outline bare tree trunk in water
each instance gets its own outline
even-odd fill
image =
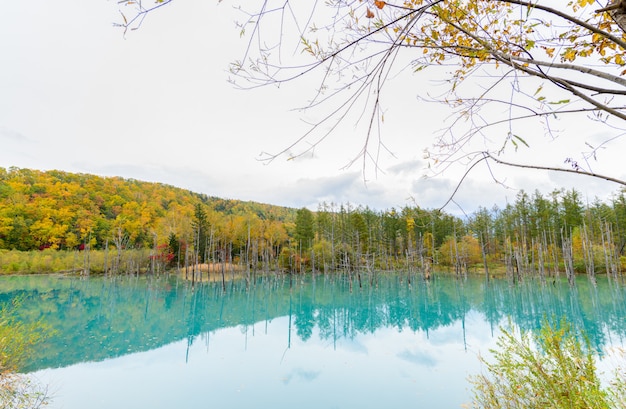
[[[103,266],[104,274],[107,275],[108,275],[108,245],[109,241],[107,238],[105,244],[104,261]]]
[[[564,237],[563,232],[561,232],[562,236],[562,251],[564,262],[565,272],[570,286],[575,286],[575,278],[574,273],[575,275],[573,264],[572,243],[570,237]]]
[[[487,283],[489,280],[489,271],[486,252],[486,247],[487,243],[485,243],[484,236],[483,232],[481,230],[480,237],[480,241],[481,253],[483,261],[484,269]]]
[[[595,284],[596,282],[595,270],[595,266],[592,241],[589,237],[587,226],[586,223],[583,223],[582,241],[584,262],[587,274],[591,281]]]
[[[189,245],[185,246],[184,266],[185,270],[185,280],[188,280],[189,268],[189,262],[188,264],[189,256]]]
[[[222,248],[221,253],[222,258],[221,263],[221,268],[222,286],[222,290],[225,291],[226,290],[225,281],[225,273],[226,261],[225,263],[226,256],[225,252],[226,252],[225,248]]]

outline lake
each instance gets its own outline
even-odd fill
[[[578,277],[576,288],[570,288],[564,280],[550,283],[527,282],[513,285],[504,280],[460,279],[437,274],[430,282],[400,274],[368,276],[359,282],[346,276],[287,276],[258,278],[252,282],[203,283],[193,286],[178,277],[100,277],[24,276],[0,277],[0,303],[20,296],[24,301],[20,314],[23,320],[44,319],[56,333],[34,353],[24,370],[50,387],[53,409],[190,408],[382,408],[465,408],[472,402],[467,376],[481,372],[478,354],[487,355],[496,342],[500,327],[510,321],[527,331],[539,328],[545,317],[566,317],[575,327],[584,330],[599,358],[623,343],[626,332],[626,300],[624,288],[600,277],[595,287],[584,277]]]

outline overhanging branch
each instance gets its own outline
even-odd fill
[[[570,173],[588,176],[601,179],[626,186],[626,181],[605,175],[600,174],[579,169],[573,169],[526,164],[521,164],[504,161],[494,156],[488,152],[482,152],[483,157],[479,161],[486,159],[492,160],[496,163],[502,165],[519,168],[559,172]]]

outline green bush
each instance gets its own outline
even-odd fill
[[[24,375],[17,373],[31,350],[42,343],[49,331],[41,322],[28,325],[23,323],[16,319],[16,310],[19,306],[19,302],[0,307],[0,409],[35,409],[48,404],[48,397],[45,388]]]
[[[498,348],[490,351],[493,355],[494,363],[481,359],[489,373],[469,377],[474,389],[474,406],[478,408],[493,409],[527,409],[540,408],[569,409],[622,408],[626,407],[626,377],[618,368],[608,386],[602,384],[593,354],[588,345],[581,342],[572,331],[570,326],[564,322],[557,326],[545,321],[542,329],[536,333],[503,329],[497,343]]]

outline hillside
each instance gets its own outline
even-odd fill
[[[192,223],[196,206],[201,205],[213,230],[247,230],[249,224],[279,222],[282,227],[294,222],[295,209],[250,202],[213,197],[158,183],[152,183],[118,177],[105,177],[56,171],[43,171],[15,168],[0,168],[0,249],[30,250],[47,248],[58,249],[73,249],[89,244],[92,249],[103,248],[117,236],[124,235],[125,246],[135,248],[152,247],[155,242],[166,243],[172,233],[181,238],[192,236]]]
[[[439,210],[426,210],[418,206],[378,211],[361,206],[321,203],[316,212],[213,197],[162,184],[112,177],[0,167],[0,273],[68,271],[162,271],[167,268],[206,264],[214,271],[226,271],[346,271],[403,270],[428,272],[432,269],[448,269],[458,274],[476,271],[503,273],[515,280],[530,275],[544,277],[564,273],[572,283],[576,272],[589,274],[605,273],[617,279],[626,268],[626,191],[617,192],[609,203],[598,201],[585,205],[576,190],[553,191],[547,198],[537,191],[530,195],[520,190],[515,200],[504,208],[482,208],[462,220]],[[81,258],[76,250],[91,250]],[[136,253],[123,255],[124,250]]]

